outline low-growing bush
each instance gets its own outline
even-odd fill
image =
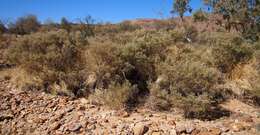
[[[19,35],[30,34],[30,33],[35,32],[41,27],[40,23],[37,18],[37,17],[33,15],[30,15],[26,16],[18,18],[18,20],[14,23],[10,23],[8,28],[10,33],[19,34]]]
[[[13,32],[20,35],[6,33],[0,36],[0,63],[3,59],[9,64],[17,66],[4,74],[8,76],[9,80],[27,90],[42,89],[54,94],[62,94],[72,96],[82,95],[92,97],[96,100],[101,103],[117,109],[122,108],[127,108],[144,102],[154,109],[165,110],[169,110],[176,108],[183,110],[186,117],[209,118],[207,115],[211,109],[215,107],[229,95],[226,91],[228,83],[233,80],[229,78],[232,74],[239,73],[249,84],[247,88],[252,88],[254,93],[259,93],[260,86],[256,85],[253,88],[249,83],[259,84],[259,79],[260,66],[259,43],[256,42],[252,45],[246,41],[237,33],[228,33],[225,31],[220,32],[203,30],[199,33],[200,28],[188,23],[179,26],[176,22],[167,20],[163,21],[157,21],[148,25],[156,29],[143,29],[128,22],[117,24],[97,25],[88,20],[79,24],[73,24],[64,19],[61,25],[56,24],[46,25],[41,27],[41,31],[37,32],[38,28],[28,31],[24,29],[18,32]],[[197,21],[202,21],[200,17]]]
[[[7,58],[4,56],[8,55],[7,51],[11,44],[11,42],[12,42],[16,39],[14,35],[2,34],[4,35],[0,35],[0,63],[2,64],[6,64],[10,65],[10,63],[9,63]]]
[[[99,71],[94,71],[102,74],[101,77],[108,73],[113,76],[120,76],[121,80],[126,78],[128,80],[132,83],[138,83],[132,81],[148,80],[155,77],[154,72],[154,63],[165,57],[165,52],[167,44],[161,36],[156,36],[161,34],[151,33],[147,33],[137,32],[136,36],[132,38],[131,42],[124,44],[108,43],[99,43],[95,45],[91,45],[89,49],[89,59],[95,58],[91,65],[96,66]]]
[[[253,91],[254,94],[259,97],[260,100],[260,50],[257,50],[254,55],[256,60],[254,67],[257,73],[255,75],[253,79],[253,83],[251,84],[254,84],[253,87],[254,90]],[[258,42],[258,44],[259,46],[260,44],[259,44],[260,42]],[[259,102],[260,104],[260,101]]]
[[[231,73],[232,70],[239,64],[244,64],[248,62],[249,60],[253,58],[254,51],[252,49],[249,45],[242,43],[236,43],[240,40],[238,39],[234,39],[233,43],[221,44],[219,44],[213,48],[213,54],[215,57],[215,63],[218,68],[224,73]]]
[[[34,84],[50,92],[54,90],[55,91],[59,91],[57,90],[51,89],[53,84],[61,85],[66,85],[66,90],[75,95],[77,95],[79,91],[84,84],[84,75],[85,59],[83,53],[86,44],[85,40],[78,38],[77,33],[68,33],[64,30],[56,31],[58,32],[53,31],[45,33],[37,33],[29,35],[21,36],[17,40],[13,42],[8,51],[8,58],[12,64],[14,64],[22,69],[36,79],[40,83]]]
[[[66,30],[68,32],[70,32],[72,28],[72,23],[68,21],[64,16],[61,20],[60,24],[60,28]]]
[[[121,84],[111,83],[108,88],[101,91],[100,90],[95,93],[96,98],[97,98],[104,103],[103,104],[107,105],[112,108],[117,109],[127,108],[134,104],[135,101],[137,101],[135,96],[137,95],[138,91],[138,90],[135,85],[131,85],[128,81],[125,81],[125,82]]]
[[[90,46],[86,52],[86,59],[88,72],[90,72],[94,73],[97,77],[97,82],[96,87],[102,89],[107,89],[108,87],[113,81],[117,83],[122,83],[124,79],[123,72],[124,64],[121,60],[119,56],[119,52],[120,50],[118,46],[108,42],[103,44],[102,43],[92,44]]]
[[[186,25],[184,26],[183,26],[180,28],[172,30],[169,31],[169,35],[171,35],[172,39],[172,41],[177,42],[191,43],[196,41],[197,40],[198,32],[196,28],[194,26],[190,25]]]
[[[138,92],[137,97],[146,95],[150,92],[147,87],[147,81],[156,79],[155,67],[156,63],[165,58],[165,53],[168,43],[164,42],[164,38],[157,35],[162,35],[157,32],[144,32],[139,31],[132,39],[131,42],[124,44],[120,44],[105,42],[107,43],[101,43],[91,44],[87,52],[88,71],[94,72],[97,76],[97,81],[96,88],[108,90],[107,89],[115,84],[116,86],[123,85],[125,81],[129,82],[131,86],[136,88]],[[137,99],[135,99],[131,102],[133,103],[137,102]],[[110,92],[116,92],[115,90]]]
[[[118,28],[120,32],[124,32],[129,31],[129,32],[134,31],[141,28],[141,27],[137,25],[131,24],[131,22],[127,21],[123,21],[125,22],[120,23],[118,27]]]
[[[215,88],[218,84],[222,83],[222,77],[218,70],[214,68],[209,66],[196,58],[191,48],[182,48],[184,49],[179,49],[174,53],[168,54],[167,59],[157,66],[156,71],[159,76],[156,82],[150,85],[151,98],[150,102],[151,106],[158,109],[169,110],[173,107],[176,107],[184,110],[186,117],[199,117],[203,115],[213,104],[221,100],[225,97],[221,95],[221,91]]]
[[[196,22],[200,22],[207,21],[208,20],[207,13],[203,11],[200,9],[196,11],[193,13],[193,20]]]

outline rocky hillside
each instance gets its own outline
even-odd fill
[[[156,112],[144,108],[139,108],[128,112],[120,110],[116,111],[107,109],[106,107],[95,104],[85,98],[73,99],[67,97],[55,96],[40,92],[22,91],[16,89],[11,86],[8,81],[4,81],[2,80],[0,84],[0,134],[4,135],[13,134],[17,134],[21,135],[26,134],[55,134],[59,135],[66,134],[78,134],[101,135],[121,134],[124,135],[176,135],[183,135],[187,134],[198,135],[255,135],[260,134],[260,115],[259,108],[247,105],[237,100],[229,100],[220,105],[225,111],[220,111],[225,113],[222,117],[211,121],[203,121],[195,119],[190,120],[183,117],[181,112],[177,110],[172,112]]]

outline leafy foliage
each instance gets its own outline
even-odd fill
[[[248,46],[241,43],[233,44],[235,43],[231,43],[227,44],[221,44],[217,47],[215,47],[213,53],[215,56],[215,62],[217,66],[221,71],[225,73],[229,73],[239,64],[244,64],[253,58],[253,50],[249,47]],[[237,40],[239,39],[234,39]]]
[[[191,12],[192,10],[190,6],[189,5],[190,0],[175,0],[173,4],[173,10],[170,12],[174,13],[178,13],[181,18],[183,19],[184,13],[188,11]]]

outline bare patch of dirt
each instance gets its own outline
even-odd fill
[[[221,105],[225,110],[229,110],[232,113],[228,116],[219,118],[213,121],[203,121],[195,119],[184,119],[183,115],[178,111],[172,112],[157,112],[149,110],[145,108],[141,108],[134,110],[130,113],[122,110],[117,111],[108,109],[102,106],[91,104],[88,100],[83,98],[77,99],[70,99],[67,97],[50,95],[42,92],[19,91],[11,86],[8,81],[0,81],[0,134],[6,135],[11,134],[39,134],[43,135],[56,134],[83,134],[96,135],[125,134],[129,135],[134,134],[140,135],[144,134],[151,135],[156,135],[163,134],[170,135],[181,134],[204,135],[229,135],[227,134],[255,135],[260,133],[258,126],[260,122],[260,113],[258,108],[245,104],[243,102],[233,99],[227,101]]]

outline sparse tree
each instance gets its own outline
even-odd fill
[[[12,33],[24,35],[22,34],[28,34],[34,32],[35,32],[39,29],[41,25],[36,16],[32,15],[28,15],[28,16],[18,18],[18,20],[14,23],[10,23],[9,26],[9,31]]]
[[[222,15],[223,20],[225,24],[225,29],[229,30],[233,28],[237,31],[242,33],[245,37],[254,38],[254,40],[255,40],[260,37],[255,37],[259,32],[259,28],[260,18],[259,20],[260,14],[260,0],[204,0],[206,5],[213,9],[213,13]]]
[[[83,40],[87,43],[88,43],[87,41],[87,37],[90,37],[95,35],[94,30],[94,20],[91,16],[87,16],[84,20],[79,19],[77,30],[80,31],[80,36],[82,37],[80,37],[83,42]]]
[[[82,34],[86,37],[92,36],[96,35],[94,33],[94,24],[95,20],[90,16],[86,16],[88,17],[85,17],[84,22],[79,23],[82,25],[80,25]]]
[[[181,18],[183,20],[184,13],[188,11],[189,12],[193,11],[192,10],[192,9],[189,4],[190,0],[175,0],[173,4],[173,11],[172,9],[171,13],[175,14],[177,13]]]
[[[61,20],[61,21],[60,25],[62,29],[64,29],[69,32],[70,32],[72,27],[71,28],[71,24],[64,16]]]
[[[7,30],[7,29],[4,23],[0,20],[0,34],[2,34],[8,31]]]

